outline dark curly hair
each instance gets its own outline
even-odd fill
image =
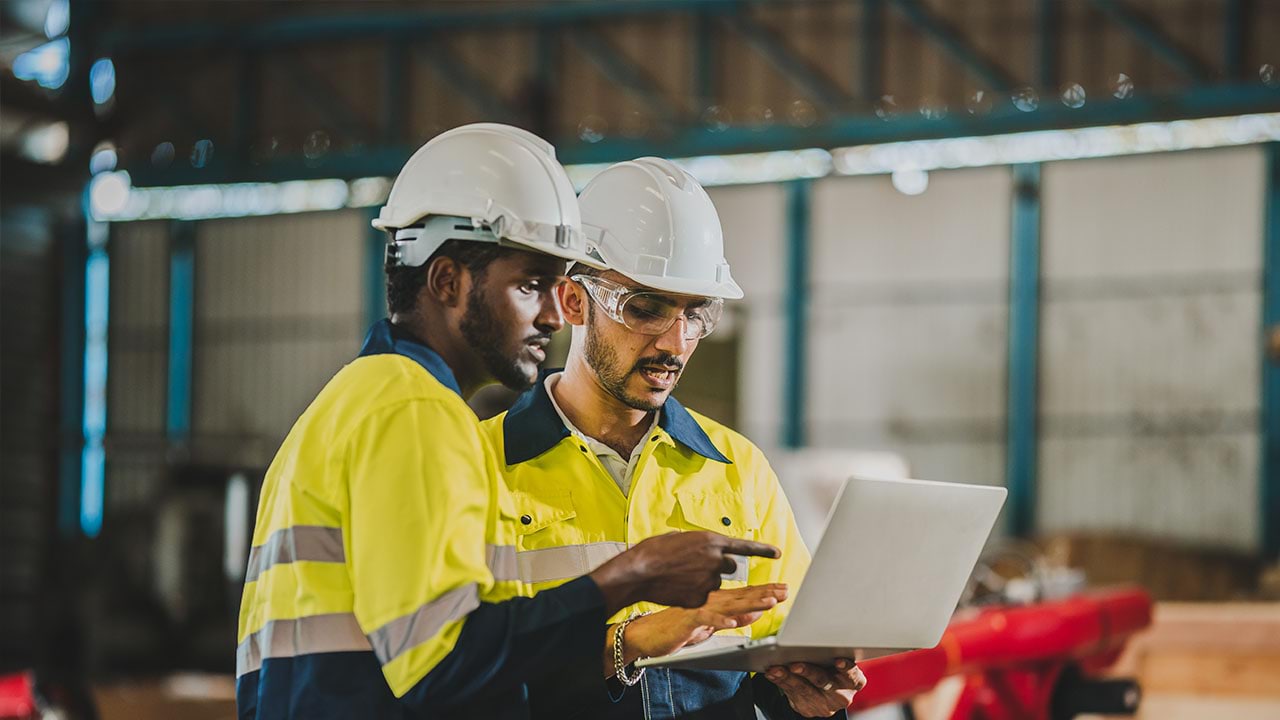
[[[511,251],[494,243],[459,240],[447,240],[421,267],[410,267],[385,265],[387,306],[390,314],[407,314],[413,312],[417,302],[417,297],[427,280],[427,269],[436,258],[447,257],[464,267],[480,282],[491,263]]]

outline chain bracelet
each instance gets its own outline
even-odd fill
[[[642,613],[632,615],[615,626],[613,638],[613,656],[615,675],[619,682],[628,687],[634,686],[639,682],[645,671],[642,667],[632,675],[628,675],[624,661],[623,638],[626,627],[635,619],[649,613]]]

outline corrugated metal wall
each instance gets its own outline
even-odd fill
[[[266,467],[289,428],[329,377],[354,357],[365,329],[366,228],[364,211],[353,211],[211,221],[196,223],[193,359],[191,391],[191,436],[186,444],[174,445],[166,435],[169,359],[169,261],[174,226],[163,222],[125,223],[114,227],[110,246],[111,266],[107,466],[108,509],[120,511],[154,501],[170,464],[190,462],[221,467]]]
[[[195,258],[196,275],[193,404],[193,453],[205,462],[266,466],[289,428],[330,377],[355,356],[365,328],[364,289],[367,225],[363,210],[212,221],[198,225]]]
[[[1247,549],[1257,548],[1259,360],[1259,323],[1264,173],[1262,152],[1257,148],[1237,149],[1051,164],[1044,171],[1043,257],[1044,291],[1041,373],[1042,421],[1039,522],[1043,530],[1090,529],[1125,531]]]
[[[107,512],[142,507],[153,501],[166,472],[166,416],[169,320],[169,290],[170,224],[162,221],[114,225],[108,249],[110,257],[106,464],[105,488]]]
[[[886,176],[825,180],[815,185],[813,201],[808,413],[808,436],[816,446],[892,450],[904,455],[920,478],[1002,485],[1004,477],[1004,378],[1007,313],[1007,266],[1011,175],[1005,167],[932,173],[927,193],[917,196],[901,195]]]

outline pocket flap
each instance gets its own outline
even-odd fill
[[[741,537],[757,529],[758,525],[753,508],[745,502],[741,494],[730,492],[708,492],[676,491],[677,500],[686,521],[693,526],[731,536]]]
[[[555,523],[574,518],[576,514],[570,492],[533,494],[515,491],[514,498],[517,532],[521,535],[527,535],[543,529]]]

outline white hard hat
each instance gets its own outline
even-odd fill
[[[593,248],[608,267],[645,286],[669,292],[732,299],[743,298],[743,292],[731,277],[729,266],[724,257],[722,228],[715,208],[708,194],[692,176],[672,162],[658,158],[646,157],[610,166],[591,180],[579,197],[584,227]]]
[[[394,232],[387,255],[400,265],[420,266],[448,239],[509,243],[569,260],[600,266],[600,262],[587,254],[578,204],[571,184],[550,143],[521,128],[495,123],[480,123],[461,126],[438,135],[413,154],[395,180],[386,204],[372,223],[373,227]]]

